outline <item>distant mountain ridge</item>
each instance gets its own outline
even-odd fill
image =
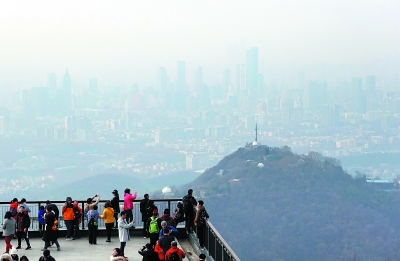
[[[193,188],[198,198],[203,198],[207,209],[211,216],[210,220],[242,260],[396,260],[400,258],[400,251],[398,247],[400,240],[399,232],[400,226],[400,192],[389,193],[373,189],[366,184],[364,176],[353,178],[343,171],[339,161],[333,158],[327,158],[316,152],[303,155],[293,153],[289,147],[273,148],[266,146],[253,146],[249,144],[222,159],[217,165],[209,169],[192,182],[183,187]]]

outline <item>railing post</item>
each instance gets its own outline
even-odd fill
[[[84,223],[85,219],[84,212],[85,208],[84,210],[84,202],[81,202],[82,206],[81,210],[82,209],[81,221],[82,223],[82,230],[86,229],[85,228]]]

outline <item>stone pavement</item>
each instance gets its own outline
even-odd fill
[[[81,260],[92,261],[108,260],[111,255],[114,248],[119,247],[118,237],[114,236],[111,243],[105,242],[107,237],[98,237],[97,241],[97,245],[90,245],[85,237],[77,240],[67,241],[63,238],[59,238],[59,242],[62,250],[58,252],[55,246],[49,248],[53,257],[58,261]],[[131,240],[127,244],[125,250],[125,255],[128,257],[129,261],[142,261],[142,256],[137,251],[144,245],[149,242],[149,239],[145,239],[142,237],[131,237]],[[30,261],[37,261],[42,254],[41,248],[43,247],[44,243],[40,238],[30,238],[32,249],[28,250],[25,250],[26,245],[25,241],[22,241],[22,248],[18,252],[19,257],[26,254]],[[0,246],[2,249],[2,253],[5,249],[5,244],[2,239]],[[17,240],[13,239],[11,243],[15,248],[17,244]],[[191,258],[183,260],[197,260]]]
[[[61,251],[58,251],[56,246],[49,247],[50,253],[57,261],[83,260],[92,261],[110,260],[110,257],[114,248],[119,247],[118,236],[111,237],[111,243],[106,243],[106,237],[97,237],[97,245],[90,245],[86,238],[86,237],[75,240],[68,241],[63,238],[59,238],[59,242],[61,247]],[[131,240],[126,244],[125,251],[125,255],[128,257],[129,261],[141,261],[142,257],[138,252],[145,244],[150,242],[150,240],[142,237],[131,237]],[[30,238],[32,249],[28,250],[25,250],[26,244],[24,240],[22,240],[22,249],[18,249],[18,256],[26,255],[29,259],[29,261],[38,261],[40,256],[42,256],[43,251],[39,250],[43,248],[44,242],[39,238]],[[196,255],[191,247],[187,242],[187,240],[180,240],[179,244],[183,243],[184,250],[188,256],[185,260],[198,260]],[[5,249],[5,245],[2,239],[0,246],[2,249],[2,253]],[[15,248],[17,245],[17,240],[13,239],[11,243]],[[180,244],[179,248],[183,248]]]

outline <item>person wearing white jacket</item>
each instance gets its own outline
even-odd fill
[[[127,223],[126,219],[127,213],[124,211],[123,210],[120,214],[120,218],[118,220],[118,228],[119,234],[120,246],[121,256],[125,256],[124,250],[126,245],[126,242],[130,240],[129,229],[130,228],[134,227],[135,220],[131,220],[133,221],[129,223]]]

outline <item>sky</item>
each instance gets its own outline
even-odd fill
[[[302,70],[310,78],[365,76],[369,74],[398,74],[400,66],[400,23],[398,17],[400,10],[400,1],[388,0],[337,0],[333,1],[319,0],[275,0],[265,1],[245,0],[195,1],[191,0],[145,1],[104,1],[100,0],[92,1],[32,1],[0,1],[0,88],[27,88],[46,85],[47,72],[55,72],[59,81],[67,67],[75,84],[88,85],[88,78],[97,78],[101,84],[129,84],[138,83],[143,86],[153,85],[159,67],[165,67],[172,81],[176,80],[176,64],[179,59],[187,62],[187,82],[193,78],[195,68],[202,65],[205,81],[215,85],[222,81],[222,72],[225,67],[231,68],[233,80],[235,63],[244,63],[245,49],[252,47],[259,47],[259,71],[268,79],[293,76]]]

